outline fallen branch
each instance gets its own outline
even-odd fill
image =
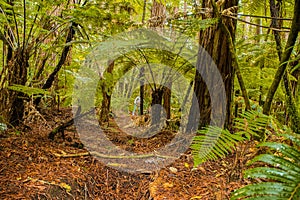
[[[54,140],[55,135],[58,133],[62,133],[62,137],[64,138],[64,130],[68,127],[74,124],[74,120],[77,120],[82,118],[89,114],[92,114],[90,113],[94,112],[94,108],[91,109],[91,110],[85,113],[78,115],[76,113],[75,117],[61,125],[52,130],[48,135],[48,138],[52,140]]]
[[[90,156],[90,153],[88,152],[83,153],[69,154],[64,154],[66,153],[61,154],[55,153],[53,152],[54,155],[60,158],[64,158],[79,157],[86,156]]]
[[[111,155],[103,154],[96,152],[90,152],[90,154],[98,157],[112,159],[136,159],[149,158],[154,157],[166,159],[176,159],[176,157],[170,156],[161,155],[155,154],[148,154],[132,155]]]
[[[54,155],[61,158],[79,157],[84,156],[90,156],[90,155],[103,158],[112,159],[136,159],[149,158],[153,157],[167,159],[176,159],[176,157],[163,155],[153,154],[147,154],[129,155],[112,155],[104,154],[97,152],[94,151],[90,152],[79,153],[69,154],[63,151],[61,151],[61,154],[53,152],[51,153]]]

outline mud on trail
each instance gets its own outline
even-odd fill
[[[129,173],[109,167],[89,154],[79,139],[74,127],[70,127],[65,133],[65,140],[57,135],[53,141],[48,139],[49,132],[61,122],[71,119],[72,114],[70,109],[66,109],[58,113],[49,113],[44,117],[47,122],[43,123],[37,122],[29,123],[27,129],[20,132],[10,130],[0,135],[0,199],[73,199],[134,200],[159,200],[163,199],[172,200],[185,200],[194,199],[221,200],[228,199],[232,191],[248,183],[248,180],[243,179],[242,174],[247,160],[252,157],[251,152],[241,144],[236,152],[223,159],[207,162],[193,169],[193,160],[189,150],[171,164],[155,172]],[[166,144],[174,137],[174,132],[163,131],[150,138],[137,139],[128,135],[118,128],[112,119],[105,131],[106,136],[116,145],[126,150],[139,153],[150,152],[154,149]]]

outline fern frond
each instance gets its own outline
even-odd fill
[[[293,134],[280,134],[285,138],[290,140],[296,144],[295,146],[291,146],[286,144],[273,142],[264,142],[258,146],[267,147],[276,151],[272,154],[262,154],[258,156],[251,160],[249,164],[253,164],[255,162],[261,162],[265,163],[269,165],[269,167],[258,167],[251,169],[245,171],[245,178],[262,178],[270,181],[249,185],[239,189],[233,193],[231,198],[232,200],[239,199],[288,199],[293,200],[300,199],[300,160],[299,142],[300,136]]]
[[[271,116],[268,116],[256,111],[249,111],[242,114],[241,113],[241,117],[235,119],[234,124],[235,124],[235,128],[239,130],[239,134],[244,134],[249,140],[252,134],[252,136],[260,137],[261,131],[263,131],[271,124],[272,118]]]
[[[234,193],[234,196],[230,199],[233,200],[239,199],[256,200],[268,199],[277,200],[288,200],[290,195],[287,191],[291,191],[294,187],[292,185],[274,182],[264,182],[260,183],[246,186],[241,189],[240,189]]]
[[[238,142],[245,140],[245,138],[244,138],[238,134],[234,133],[230,133],[228,130],[224,130],[218,127],[213,126],[209,126],[199,131],[197,136],[194,137],[191,147],[194,160],[194,166],[197,166],[202,163],[208,160],[214,160],[216,159],[225,157],[227,154],[232,152],[235,148]]]
[[[37,88],[35,88],[27,86],[15,84],[14,85],[8,86],[8,89],[15,91],[20,92],[29,96],[42,95],[50,95],[50,92],[47,91],[43,89]]]
[[[254,13],[259,14],[263,9],[264,11],[264,8],[266,4],[266,2],[265,1],[257,0],[252,0],[246,3],[246,1],[243,6],[245,11],[245,12],[250,13]]]

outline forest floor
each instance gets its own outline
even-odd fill
[[[239,145],[234,153],[229,155],[224,159],[220,159],[216,161],[208,161],[193,169],[193,160],[189,150],[174,162],[155,172],[132,173],[124,172],[108,166],[89,154],[86,149],[82,146],[77,133],[73,130],[67,129],[64,139],[57,135],[54,140],[48,139],[48,133],[61,122],[72,118],[71,110],[67,109],[59,112],[48,113],[45,117],[45,123],[29,123],[27,129],[22,131],[10,130],[0,135],[0,199],[99,199],[108,200],[112,199],[129,200],[163,200],[186,200],[193,199],[222,200],[230,198],[230,193],[236,189],[251,182],[243,177],[242,171],[247,168],[246,163],[256,153],[251,143],[244,143]],[[115,127],[107,133],[109,138],[116,143],[125,148],[131,147],[136,152],[146,152],[169,141],[172,135],[162,131],[156,137],[128,142],[131,139]],[[146,139],[147,145],[141,145]]]

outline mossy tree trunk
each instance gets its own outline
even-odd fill
[[[15,85],[24,85],[27,81],[27,72],[29,65],[29,55],[27,51],[20,48],[20,49],[14,51],[12,56],[6,67],[7,75],[7,81],[8,86]],[[23,120],[24,108],[24,94],[20,92],[9,90],[4,89],[6,87],[1,87],[5,91],[4,94],[1,94],[2,110],[5,111],[7,116],[5,116],[7,120],[11,125],[16,126],[20,124]]]
[[[100,123],[103,123],[108,122],[109,118],[110,108],[111,101],[112,87],[111,82],[112,84],[112,74],[114,67],[114,61],[109,61],[108,66],[108,67],[101,78],[101,83],[102,99],[103,97],[102,101],[100,115]],[[109,81],[110,83],[106,82]]]

